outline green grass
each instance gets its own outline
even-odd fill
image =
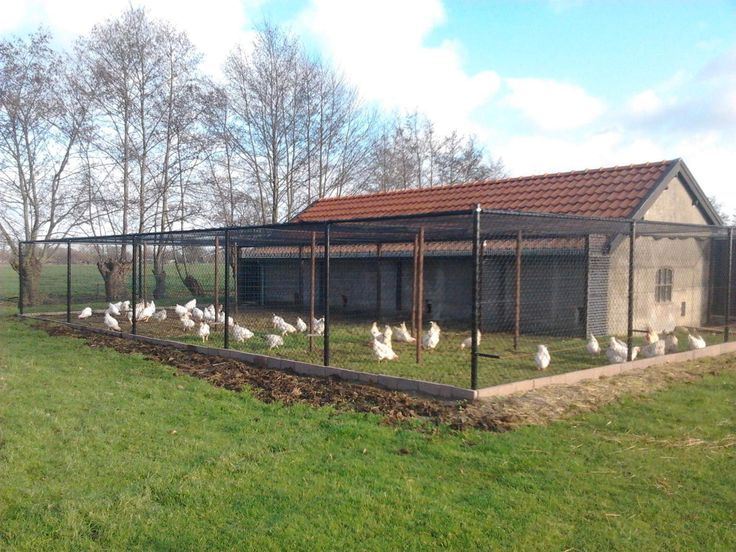
[[[444,326],[438,349],[424,352],[421,364],[416,363],[414,344],[394,343],[399,360],[380,363],[374,359],[369,342],[369,328],[372,321],[371,315],[341,315],[338,308],[334,314],[331,335],[331,362],[333,366],[374,373],[381,373],[466,387],[470,387],[470,353],[459,349],[459,345],[469,334],[468,329],[457,324]],[[513,348],[513,336],[505,332],[483,335],[480,348],[481,353],[501,355],[501,359],[480,358],[478,382],[482,387],[579,370],[607,364],[605,354],[592,358],[585,350],[586,341],[582,339],[547,336],[521,336],[518,349]],[[316,338],[314,350],[309,352],[308,339],[302,335],[285,337],[285,346],[270,352],[261,336],[274,331],[271,324],[272,308],[242,307],[239,314],[233,314],[236,320],[256,333],[257,337],[242,344],[232,343],[231,347],[258,354],[266,354],[303,362],[322,363],[322,338]],[[74,299],[72,309],[75,313],[85,306],[105,308],[102,279],[95,265],[73,265],[72,292]],[[50,265],[43,270],[42,287],[48,298],[47,302],[27,310],[32,313],[53,310],[65,310],[66,306],[57,302],[66,295],[66,266]],[[184,332],[170,310],[167,322],[140,324],[137,329],[141,334],[192,343],[199,341],[195,334]],[[191,297],[171,267],[168,280],[169,299],[161,304],[183,303]],[[552,356],[552,363],[545,372],[536,371],[533,357],[539,343],[546,343]],[[192,265],[192,272],[208,286],[212,286],[212,265]],[[8,267],[0,267],[0,281],[9,289],[18,278]],[[223,333],[213,328],[210,344],[215,347],[223,347]],[[300,313],[274,307],[277,312],[293,323]],[[720,343],[720,336],[706,333],[705,338],[709,344]],[[93,317],[86,323],[102,327],[100,317]],[[685,334],[680,334],[681,349],[688,343]],[[209,303],[212,297],[200,298],[201,303]],[[401,319],[383,321],[398,325]],[[601,346],[605,349],[608,340],[601,338]],[[641,338],[637,338],[636,344],[641,344]],[[122,323],[123,330],[130,327]]]
[[[736,432],[736,374],[731,371],[691,385],[679,385],[643,399],[631,399],[579,419],[499,434],[444,429],[430,434],[382,425],[376,416],[258,402],[248,392],[233,393],[187,377],[174,377],[171,368],[109,350],[94,350],[71,338],[51,338],[21,322],[0,317],[0,495],[0,548],[21,550],[189,550],[197,549],[310,550],[339,549],[404,550],[449,549],[584,550],[735,550],[736,449],[714,446]],[[705,446],[677,447],[686,438],[704,439]]]

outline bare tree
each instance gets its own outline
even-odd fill
[[[73,189],[74,178],[72,157],[87,111],[83,98],[69,80],[65,60],[50,48],[50,36],[41,30],[24,39],[0,41],[0,232],[12,251],[12,265],[22,278],[25,304],[35,304],[39,298],[39,281],[43,264],[53,250],[49,245],[31,245],[23,248],[23,264],[18,265],[19,241],[45,239],[65,236],[78,216],[79,203]]]

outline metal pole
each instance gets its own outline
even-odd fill
[[[583,322],[584,335],[582,336],[584,339],[588,339],[590,333],[589,324],[589,315],[588,317],[589,307],[590,281],[590,247],[591,249],[590,235],[585,235],[585,278],[584,299],[583,303],[584,307],[584,314],[585,319]]]
[[[478,342],[477,335],[480,324],[480,278],[481,270],[480,247],[480,222],[481,208],[479,203],[473,211],[473,240],[472,244],[473,266],[472,296],[471,300],[472,304],[471,331],[471,389],[477,389],[478,385]]]
[[[24,243],[19,241],[18,248],[18,264],[19,286],[18,311],[20,315],[24,315],[24,277],[23,279],[24,264],[25,262],[23,249]]]
[[[235,255],[234,262],[233,277],[234,299],[234,303],[235,313],[238,314],[239,312],[239,273],[240,259],[239,248],[237,244],[233,246],[233,251]]]
[[[142,268],[141,275],[142,281],[141,294],[145,304],[147,300],[147,246],[144,242],[141,247],[142,249],[142,260],[141,258]]]
[[[382,315],[382,268],[381,264],[382,248],[382,244],[378,243],[376,247],[376,319],[380,322]]]
[[[633,351],[634,315],[634,301],[635,269],[634,271],[635,255],[636,227],[636,221],[630,222],[629,251],[628,294],[628,313],[627,336],[627,360],[631,362]]]
[[[422,360],[422,341],[421,336],[423,324],[424,292],[423,286],[424,280],[424,228],[422,225],[419,231],[418,240],[417,259],[418,263],[417,278],[417,307],[416,311],[417,321],[417,331],[418,333],[416,341],[416,363],[420,364]]]
[[[323,292],[324,314],[324,346],[323,353],[325,366],[329,366],[330,362],[330,307],[329,303],[330,285],[330,223],[325,224],[324,239],[324,271]]]
[[[517,234],[516,245],[515,272],[515,303],[514,326],[514,350],[518,350],[520,335],[521,303],[521,279],[522,257],[522,232],[520,229]]]
[[[412,268],[413,272],[411,313],[412,313],[412,318],[411,322],[412,328],[412,332],[415,338],[419,341],[421,329],[417,327],[417,295],[418,287],[417,283],[418,273],[418,236],[414,236]]]
[[[733,226],[728,231],[727,273],[726,284],[726,294],[724,314],[724,342],[728,342],[730,337],[730,328],[731,306],[732,299],[731,294],[733,270]]]
[[[67,240],[67,246],[66,265],[67,270],[66,277],[66,321],[67,323],[71,322],[71,242]]]
[[[143,294],[143,284],[142,256],[143,258],[142,251],[142,246],[139,242],[138,247],[138,257],[137,255],[138,263],[137,271],[138,281],[137,285],[138,293],[138,297],[142,298],[145,302],[145,297]]]
[[[138,250],[139,246],[136,239],[134,237],[133,242],[132,253],[133,257],[132,261],[133,265],[132,274],[132,298],[131,302],[132,314],[132,324],[131,333],[136,335],[137,327],[137,295],[138,273]]]
[[[219,237],[215,237],[214,264],[214,287],[213,291],[214,297],[214,305],[216,314],[219,313],[219,272]]]
[[[224,250],[225,260],[224,287],[224,310],[225,314],[224,335],[224,341],[223,345],[225,349],[229,348],[229,327],[230,305],[229,296],[230,252],[230,231],[225,229],[225,243]]]
[[[303,247],[301,244],[298,248],[298,301],[297,305],[301,310],[304,306],[303,279]]]
[[[312,232],[310,254],[310,300],[309,323],[309,349],[310,353],[313,352],[314,341],[313,337],[314,333],[315,305],[316,291],[316,232]]]

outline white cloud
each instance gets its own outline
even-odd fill
[[[14,31],[21,27],[31,29],[41,24],[50,29],[60,42],[68,45],[78,36],[86,33],[96,24],[117,16],[129,6],[145,6],[152,16],[169,21],[178,28],[186,32],[194,44],[204,55],[204,70],[217,75],[226,55],[237,43],[249,41],[251,35],[245,30],[249,22],[248,14],[260,4],[262,0],[209,0],[205,2],[185,2],[174,0],[25,0],[10,3],[13,7],[10,19],[6,16],[4,5],[0,31]],[[11,25],[8,21],[16,17]]]
[[[371,2],[347,2],[340,0],[314,0],[297,22],[301,28],[312,34],[325,51],[358,87],[365,98],[377,102],[386,109],[419,110],[434,120],[440,130],[459,129],[465,133],[479,130],[472,117],[473,111],[487,102],[499,88],[500,78],[491,70],[470,74],[464,71],[460,45],[454,41],[444,41],[437,45],[427,45],[429,33],[444,22],[445,15],[441,0],[378,0]]]
[[[650,115],[655,114],[661,110],[663,103],[655,91],[651,89],[647,89],[642,92],[637,94],[630,99],[628,103],[629,108],[635,115]]]
[[[510,90],[510,94],[505,98],[503,103],[520,110],[526,117],[543,130],[567,130],[582,127],[596,120],[605,111],[605,106],[602,101],[590,95],[582,88],[573,84],[552,80],[532,78],[509,78],[504,81]]]

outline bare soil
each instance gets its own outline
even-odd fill
[[[255,397],[265,402],[277,401],[287,404],[303,403],[316,407],[329,405],[338,410],[364,412],[380,415],[388,425],[412,421],[423,422],[427,425],[446,424],[455,429],[474,428],[493,431],[504,431],[527,425],[544,425],[556,420],[595,410],[624,396],[645,395],[677,383],[693,383],[707,376],[726,371],[736,371],[736,354],[633,371],[614,377],[588,381],[573,385],[556,385],[506,397],[497,397],[471,402],[448,402],[424,398],[370,386],[350,383],[334,378],[321,378],[298,375],[289,372],[255,367],[243,362],[158,346],[36,320],[36,325],[50,334],[82,338],[92,348],[109,347],[126,354],[135,353],[177,369],[176,373],[201,378],[214,385],[238,392],[247,387]]]

